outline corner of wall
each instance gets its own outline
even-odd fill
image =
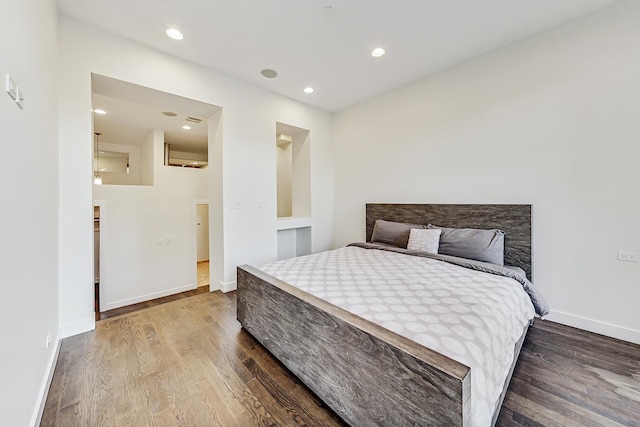
[[[60,325],[60,339],[61,339],[76,335],[86,332],[91,331],[95,329],[95,317],[90,317],[92,318],[87,318],[73,322]]]
[[[38,396],[30,424],[31,426],[36,427],[40,425],[48,394],[58,360],[61,343],[60,333],[59,332],[54,345],[54,349],[52,352],[48,362],[45,374]]]

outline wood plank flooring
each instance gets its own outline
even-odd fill
[[[103,312],[96,312],[96,320],[103,320],[114,317],[163,304],[177,300],[209,292],[209,285],[204,285],[191,290],[162,297],[114,309]]]
[[[103,312],[99,312],[100,308],[99,297],[100,293],[99,282],[94,283],[95,303],[95,321],[102,320],[129,313],[179,299],[209,292],[210,288],[209,269],[209,261],[201,261],[197,263],[197,288],[195,289],[155,299],[110,310]]]
[[[199,288],[206,285],[210,285],[210,268],[209,261],[199,261],[197,264],[197,284]]]
[[[527,336],[498,420],[498,425],[556,426],[640,426],[640,346],[547,321],[536,321]]]
[[[235,319],[236,300],[234,293],[213,292],[182,299],[99,322],[95,331],[64,339],[61,345],[60,354],[46,403],[41,426],[342,426],[342,422],[243,329]],[[537,321],[530,329],[504,403],[497,425],[552,426],[585,426],[640,425],[640,346],[608,338],[545,321]]]

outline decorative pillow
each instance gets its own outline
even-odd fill
[[[439,227],[431,224],[428,224],[427,229],[441,229],[442,231],[440,238],[438,253],[486,262],[502,266],[504,265],[504,231],[495,229],[486,230],[465,228],[465,229]]]
[[[371,242],[374,242],[387,244],[406,249],[409,238],[410,230],[414,228],[425,229],[425,225],[420,225],[404,223],[392,222],[379,219],[375,221],[371,239]]]
[[[423,252],[434,254],[438,254],[439,244],[442,229],[411,229],[407,246],[407,250]]]

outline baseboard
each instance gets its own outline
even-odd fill
[[[57,338],[54,345],[54,350],[51,355],[47,367],[47,372],[44,378],[33,413],[30,425],[34,427],[38,427],[40,425],[49,390],[53,377],[58,359],[61,343],[61,339]]]
[[[603,335],[630,342],[640,344],[640,331],[591,319],[559,311],[553,310],[544,319],[585,330]]]
[[[89,331],[95,330],[95,318],[93,315],[92,317],[71,323],[60,326],[60,339],[66,338],[72,336]]]
[[[142,302],[148,301],[154,299],[163,297],[195,289],[197,288],[197,285],[191,284],[178,287],[161,291],[138,296],[131,298],[127,299],[105,304],[104,308],[101,307],[101,311],[106,311]]]
[[[237,289],[237,285],[236,281],[228,282],[226,283],[222,281],[220,281],[220,288],[223,293],[226,293],[231,291],[235,291]]]

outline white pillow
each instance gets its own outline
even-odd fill
[[[411,229],[407,247],[407,250],[423,252],[434,254],[438,254],[439,242],[442,229]]]

